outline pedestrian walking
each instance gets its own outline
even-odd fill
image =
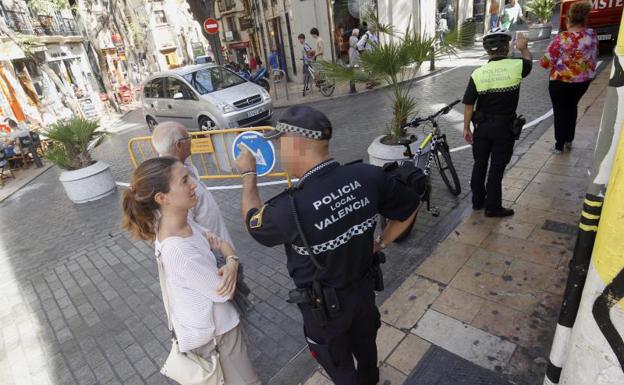
[[[376,385],[380,377],[377,362],[376,336],[380,323],[380,315],[375,303],[374,288],[381,289],[379,251],[406,230],[415,217],[419,203],[419,196],[415,191],[384,173],[381,168],[361,163],[341,166],[329,153],[329,141],[332,136],[332,125],[325,115],[311,107],[296,106],[284,111],[274,131],[267,133],[266,138],[280,140],[280,161],[288,174],[299,179],[295,187],[276,196],[263,204],[258,194],[255,157],[243,147],[236,161],[243,183],[242,208],[243,220],[251,236],[260,243],[268,247],[284,244],[287,258],[287,269],[297,288],[289,292],[289,302],[298,304],[303,317],[305,338],[312,355],[337,385]],[[373,239],[378,212],[390,220],[381,235]],[[354,364],[354,356],[357,361],[357,370]]]
[[[359,66],[360,58],[359,51],[357,45],[359,41],[359,29],[354,28],[349,39],[349,48],[348,52],[349,58],[349,63],[351,67]]]
[[[498,0],[492,0],[489,11],[490,15],[489,23],[489,27],[488,30],[491,30],[499,26],[500,20],[500,4]]]
[[[317,28],[315,27],[310,30],[310,34],[312,38],[314,53],[314,61],[317,61],[324,60],[324,43],[323,39],[319,36],[319,32]]]
[[[502,181],[505,168],[511,159],[515,139],[521,130],[521,124],[516,119],[516,110],[518,105],[521,81],[530,73],[532,66],[532,56],[527,47],[527,40],[524,33],[517,38],[517,48],[522,52],[522,58],[509,58],[510,31],[501,28],[497,28],[488,32],[483,38],[483,45],[490,58],[488,63],[475,70],[472,74],[463,99],[465,105],[464,118],[464,138],[472,147],[474,162],[471,181],[473,210],[479,210],[485,207],[485,217],[503,217],[513,215],[514,210],[502,207]],[[474,135],[470,128],[471,121],[474,126]]]
[[[219,354],[219,361],[227,385],[259,385],[260,382],[249,358],[239,315],[230,300],[236,289],[235,272],[238,266],[238,260],[230,243],[207,231],[199,225],[188,220],[189,212],[197,203],[196,186],[186,167],[175,158],[161,157],[147,160],[138,167],[133,174],[130,187],[122,193],[122,227],[130,232],[134,237],[154,243],[155,252],[162,264],[163,298],[167,297],[166,306],[180,353],[192,352],[210,361],[217,347]],[[214,250],[227,256],[227,264],[221,269],[217,268]],[[232,274],[224,274],[227,270]]]
[[[164,121],[155,127],[152,137],[152,144],[160,156],[166,156],[175,158],[184,164],[197,187],[195,191],[197,202],[189,212],[190,217],[193,221],[230,244],[234,245],[218,205],[212,194],[201,180],[197,169],[191,162],[191,138],[186,128],[179,123],[171,121]],[[238,270],[234,272],[225,271],[226,274],[233,274],[233,279],[237,281],[237,289],[234,299],[234,303],[240,313],[244,314],[251,305],[248,299],[250,289],[244,282],[242,265],[239,264]],[[219,267],[226,264],[225,256],[217,253],[217,263]]]
[[[586,27],[591,7],[591,3],[582,1],[574,4],[570,7],[567,18],[567,31],[562,31],[552,40],[540,62],[541,66],[550,70],[549,91],[552,103],[554,116],[555,145],[552,153],[561,154],[566,148],[570,149],[574,140],[579,101],[585,93],[596,74],[599,42],[595,30]]]

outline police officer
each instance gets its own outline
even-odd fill
[[[479,210],[485,207],[485,217],[503,217],[513,215],[514,210],[502,207],[502,189],[501,185],[504,171],[511,158],[515,139],[513,130],[519,98],[521,80],[530,73],[532,66],[532,56],[527,47],[527,39],[523,34],[517,38],[516,45],[523,58],[508,58],[511,34],[507,29],[496,28],[489,31],[483,38],[483,45],[490,57],[489,62],[473,72],[463,99],[465,105],[464,120],[464,138],[472,146],[474,161],[471,183],[473,209]],[[474,135],[470,129],[471,120],[475,126]],[[488,171],[488,161],[490,166]]]
[[[370,385],[378,383],[376,339],[377,330],[380,326],[380,315],[375,304],[374,288],[380,285],[378,262],[379,251],[401,234],[414,219],[419,203],[418,195],[409,188],[385,174],[381,168],[361,163],[342,166],[329,155],[329,141],[332,136],[332,125],[324,114],[310,107],[296,106],[284,111],[274,131],[265,136],[272,139],[279,137],[280,157],[283,167],[290,175],[299,179],[294,188],[284,191],[263,204],[257,191],[254,156],[242,147],[236,162],[243,181],[242,215],[249,232],[256,241],[268,247],[284,244],[287,257],[287,268],[297,288],[289,293],[289,302],[297,303],[303,315],[305,338],[312,355],[324,368],[333,381],[339,385]],[[375,240],[374,233],[378,212],[390,220],[384,230]],[[353,356],[357,361],[357,370],[354,365]]]

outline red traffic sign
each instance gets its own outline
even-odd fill
[[[219,30],[218,23],[216,19],[210,18],[208,18],[204,21],[203,26],[205,30],[208,34],[217,34]]]

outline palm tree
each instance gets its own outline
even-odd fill
[[[369,51],[365,51],[360,54],[360,62],[359,67],[352,67],[344,64],[324,62],[320,63],[322,70],[327,76],[343,82],[368,82],[380,80],[388,85],[391,91],[392,119],[387,126],[386,136],[381,140],[385,144],[396,144],[398,140],[406,135],[404,127],[417,106],[416,100],[411,94],[414,81],[422,63],[433,58],[456,54],[457,48],[465,46],[473,35],[468,25],[464,24],[459,31],[452,31],[445,36],[442,43],[438,43],[441,38],[424,36],[408,27],[404,33],[397,32],[392,26],[382,24],[373,11],[369,10],[362,18],[379,33],[393,38],[376,45]]]
[[[44,135],[51,140],[52,144],[45,154],[46,159],[51,161],[60,167],[67,170],[75,170],[89,166],[94,163],[91,157],[90,151],[102,143],[106,137],[107,133],[99,130],[99,123],[81,118],[75,117],[74,118],[54,124]]]

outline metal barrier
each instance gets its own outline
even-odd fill
[[[272,126],[260,126],[256,127],[239,128],[194,132],[188,132],[192,138],[191,145],[191,159],[198,171],[202,180],[217,180],[238,179],[241,175],[236,171],[235,162],[231,153],[231,146],[238,133],[249,131],[264,131],[273,130]],[[158,156],[151,143],[151,136],[143,136],[130,139],[128,143],[128,149],[132,163],[135,169],[145,160]],[[283,177],[290,187],[291,179],[285,171],[268,173],[265,177]],[[278,159],[277,167],[281,166]]]

